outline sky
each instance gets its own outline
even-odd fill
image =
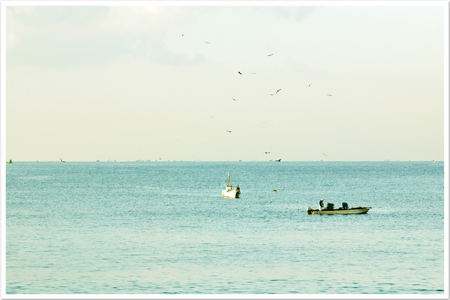
[[[22,6],[13,1],[4,6],[5,42],[2,49],[6,54],[5,76],[6,138],[6,159],[16,161],[105,161],[166,160],[175,161],[263,161],[281,159],[285,161],[421,161],[444,160],[445,110],[445,46],[448,41],[445,30],[448,3],[401,2],[372,5],[348,5],[338,2],[331,3],[290,2],[286,5],[253,2],[218,5],[208,1],[203,6],[188,2],[182,5],[140,2],[140,6],[130,6],[125,3],[100,2],[95,6],[47,6],[34,1],[32,6]]]

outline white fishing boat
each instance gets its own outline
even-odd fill
[[[229,171],[228,176],[227,183],[225,188],[222,192],[222,197],[227,198],[239,198],[240,194],[240,189],[238,184],[233,190],[233,186],[230,183],[230,173]]]
[[[332,203],[328,203],[327,207],[323,209],[323,200],[320,200],[319,205],[319,209],[312,209],[312,208],[308,206],[307,209],[307,213],[310,214],[331,215],[340,214],[344,215],[357,214],[365,214],[373,207],[353,207],[349,208],[346,202],[343,202],[341,207],[337,209],[334,209],[334,204]]]

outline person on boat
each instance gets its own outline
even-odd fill
[[[236,186],[236,191],[239,192],[240,190],[239,185]]]
[[[319,211],[323,211],[322,210],[324,206],[324,202],[322,198],[319,202]]]

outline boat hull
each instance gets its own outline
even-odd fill
[[[234,190],[223,190],[222,193],[222,197],[227,198],[239,198],[240,194],[240,191]]]
[[[308,214],[312,214],[329,215],[342,214],[340,215],[360,214],[365,214],[372,208],[370,207],[359,207],[357,208],[344,209],[324,210],[316,210],[311,209],[307,210]]]

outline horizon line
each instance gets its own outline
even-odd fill
[[[65,162],[78,163],[90,162],[99,163],[114,163],[125,162],[130,163],[141,162],[280,162],[275,160],[83,160],[63,161],[63,162],[55,160],[45,160],[41,161],[37,160],[21,160],[19,161],[12,161],[12,163],[28,163],[33,162],[52,163],[50,162],[59,163],[67,163]],[[282,162],[445,162],[445,160],[399,160],[401,159],[393,160],[387,159],[385,160],[285,160],[279,161]]]

